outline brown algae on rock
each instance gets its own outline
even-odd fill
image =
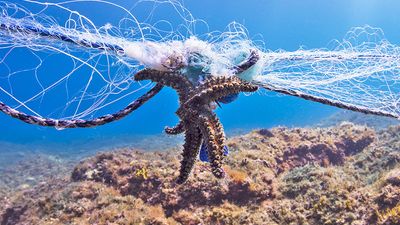
[[[400,152],[398,152],[400,145],[399,126],[377,132],[367,127],[344,123],[338,126],[329,128],[275,128],[268,130],[260,130],[226,140],[231,152],[225,160],[226,179],[217,179],[211,174],[209,165],[204,162],[197,162],[188,181],[181,186],[173,182],[179,171],[179,148],[161,152],[145,152],[129,149],[125,149],[99,154],[83,161],[76,166],[69,179],[55,179],[15,193],[12,198],[2,202],[1,224],[400,224],[400,218]]]

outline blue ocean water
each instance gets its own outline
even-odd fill
[[[400,44],[400,17],[398,11],[400,7],[400,2],[395,0],[338,0],[328,1],[306,0],[301,1],[291,0],[237,0],[231,1],[223,0],[217,1],[206,0],[202,1],[184,1],[184,5],[192,14],[196,18],[206,21],[209,31],[224,30],[229,23],[235,21],[244,25],[248,30],[249,36],[257,40],[264,40],[265,48],[273,50],[282,49],[289,51],[295,50],[302,46],[306,48],[322,48],[327,46],[332,39],[341,39],[353,27],[362,26],[366,24],[383,29],[388,40],[396,44]],[[21,144],[38,148],[52,146],[58,146],[53,151],[63,147],[72,150],[90,146],[94,148],[112,146],[126,140],[130,145],[140,141],[143,135],[157,135],[162,133],[164,126],[176,124],[177,118],[174,113],[177,108],[177,95],[170,89],[164,89],[161,93],[130,116],[122,120],[101,127],[86,129],[57,130],[53,128],[46,128],[29,125],[0,114],[0,142]],[[260,95],[242,96],[234,102],[216,110],[228,132],[234,130],[280,126],[303,126],[315,123],[337,111],[335,108],[291,97],[270,93],[266,95]],[[98,24],[112,23],[121,18],[120,11],[113,11],[114,8],[103,5],[94,10],[91,2],[81,2],[75,4],[74,8]],[[174,17],[170,10],[163,10],[159,8],[155,17],[166,18],[174,24],[178,24],[182,18]],[[133,7],[138,1],[111,1],[127,8]],[[134,15],[145,19],[148,15],[148,11],[136,11]],[[46,68],[50,71],[55,71],[66,65],[54,63],[54,68]],[[15,64],[26,63],[22,55],[15,59]],[[0,151],[12,151],[10,149],[0,146]],[[26,82],[26,88],[30,87],[28,79],[19,82]],[[120,109],[111,107],[108,111],[112,112]],[[48,15],[57,19],[58,14]],[[199,28],[198,34],[202,32],[203,28]],[[21,1],[11,1],[10,2],[21,3]]]

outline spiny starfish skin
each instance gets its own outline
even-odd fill
[[[169,128],[171,127],[166,127],[165,130],[166,133],[170,135],[176,135],[184,132],[185,130],[185,126],[183,122],[184,121],[179,121],[179,122],[176,126]]]
[[[222,97],[243,92],[252,92],[257,91],[258,87],[242,80],[235,76],[225,77],[211,77],[205,80],[205,82],[196,87],[183,75],[178,72],[174,71],[165,72],[148,69],[144,69],[135,75],[135,80],[150,80],[166,86],[170,86],[178,92],[180,106],[176,113],[180,117],[180,122],[174,127],[165,129],[166,133],[171,134],[177,134],[185,132],[185,140],[179,176],[176,183],[183,183],[187,180],[197,158],[202,141],[206,145],[213,175],[218,178],[224,177],[224,172],[222,166],[224,156],[225,136],[222,124],[215,113],[213,111],[212,104]]]
[[[197,155],[199,154],[199,150],[202,142],[202,136],[201,132],[199,128],[194,126],[192,127],[188,127],[185,131],[185,142],[183,146],[183,152],[182,154],[183,158],[181,162],[181,163],[180,173],[176,183],[183,183],[187,180],[190,173],[197,159]]]
[[[134,79],[138,81],[143,80],[151,80],[151,81],[159,83],[163,85],[171,87],[177,91],[179,98],[180,103],[185,102],[187,99],[189,92],[194,89],[194,85],[185,77],[183,76],[178,72],[170,72],[153,70],[147,69],[143,69],[145,70],[140,71],[135,75]]]

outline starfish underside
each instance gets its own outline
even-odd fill
[[[179,123],[174,127],[169,127],[165,128],[165,133],[173,135],[185,132],[185,140],[179,176],[176,183],[184,183],[188,178],[196,160],[202,143],[206,145],[209,159],[211,164],[212,172],[216,178],[220,178],[224,177],[224,172],[222,168],[222,163],[224,156],[224,152],[225,134],[221,123],[217,116],[213,111],[213,103],[226,96],[243,92],[252,92],[257,91],[258,87],[242,80],[235,76],[218,76],[220,77],[211,76],[205,80],[202,84],[195,86],[190,82],[188,78],[177,71],[160,71],[148,69],[144,69],[135,75],[135,80],[150,80],[158,83],[162,85],[171,87],[177,91],[179,98],[179,102],[180,106],[176,113],[180,119]]]

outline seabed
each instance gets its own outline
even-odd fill
[[[150,152],[128,147],[100,153],[87,157],[56,157],[49,154],[19,153],[22,159],[9,166],[1,166],[0,217],[1,224],[179,224],[400,224],[400,127],[397,122],[373,117],[342,113],[338,118],[331,118],[315,127],[301,128],[276,127],[271,129],[257,129],[245,134],[228,138],[227,142],[230,152],[224,162],[225,178],[219,179],[212,175],[209,163],[197,161],[188,181],[181,185],[175,183],[179,170],[181,147],[173,147],[167,150]],[[346,122],[341,122],[339,118],[352,119],[358,123],[365,122],[367,126]],[[384,123],[393,125],[388,127],[374,127]]]

